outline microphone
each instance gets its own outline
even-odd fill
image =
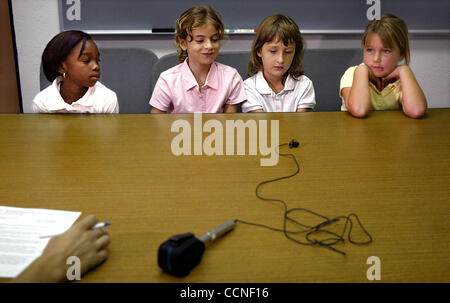
[[[209,247],[213,242],[233,229],[236,224],[236,220],[230,220],[228,221],[197,238],[191,233],[179,234],[173,236],[161,244],[158,250],[158,265],[166,272],[172,275],[179,277],[187,276],[192,269],[200,263],[202,257],[206,247]]]
[[[199,239],[201,241],[205,244],[206,247],[208,247],[218,238],[222,236],[230,231],[234,228],[236,224],[235,220],[229,220],[224,223],[201,236]]]
[[[294,139],[291,139],[289,142],[289,147],[292,148],[294,147],[295,148],[299,146],[299,142]]]

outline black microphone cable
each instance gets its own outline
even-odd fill
[[[256,187],[255,194],[258,199],[268,202],[276,202],[282,204],[284,210],[283,221],[283,229],[275,228],[267,225],[236,219],[235,221],[241,223],[264,228],[274,231],[283,233],[287,239],[299,244],[313,246],[315,245],[329,249],[345,256],[346,253],[334,247],[336,244],[345,242],[345,235],[347,232],[347,238],[350,243],[358,245],[373,243],[372,237],[362,224],[356,214],[352,213],[346,216],[339,216],[331,219],[306,208],[295,208],[289,209],[285,201],[279,199],[263,197],[259,192],[260,188],[264,185],[291,178],[300,173],[300,166],[294,153],[280,153],[279,150],[282,147],[287,145],[291,148],[299,147],[299,143],[292,138],[289,143],[284,143],[277,146],[276,152],[281,156],[291,158],[294,162],[296,166],[296,171],[289,175],[276,178],[260,182]],[[297,212],[306,212],[322,219],[322,222],[313,226],[304,224],[293,218],[292,215]],[[367,241],[355,241],[351,236],[353,228],[353,223],[352,218],[354,218],[361,229],[367,237]],[[341,233],[337,233],[325,228],[330,226],[341,220],[345,222]],[[287,230],[287,221],[297,226],[300,230]],[[292,235],[304,234],[304,240],[301,241]],[[320,234],[326,234],[330,236],[329,238],[321,239],[316,238]]]

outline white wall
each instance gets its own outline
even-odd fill
[[[49,40],[60,31],[58,0],[14,0],[12,2],[22,93],[23,108],[26,113],[31,112],[31,103],[33,98],[39,91],[39,71],[42,52]],[[429,107],[450,107],[450,79],[449,74],[450,52],[450,42],[447,36],[415,36],[410,37],[411,59],[411,66],[428,100]],[[141,35],[125,36],[93,36],[100,47],[140,47],[150,49],[159,57],[165,54],[175,51],[174,42],[170,36],[150,35]],[[308,48],[360,48],[360,37],[353,35],[304,35]],[[222,50],[250,50],[253,35],[230,35],[229,40],[223,41]]]
[[[57,0],[13,0],[12,3],[18,60],[20,80],[22,95],[23,109],[25,113],[31,112],[31,103],[33,98],[40,91],[39,82],[39,73],[41,57],[43,51],[46,45],[50,40],[54,36],[60,31]]]

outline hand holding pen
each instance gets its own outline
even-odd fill
[[[75,256],[80,259],[81,269],[81,275],[104,262],[109,254],[107,247],[111,240],[108,230],[101,228],[110,225],[106,222],[98,223],[98,219],[94,215],[90,215],[77,222],[65,232],[59,235],[53,235],[40,257],[38,258],[15,279],[14,282],[68,282],[66,272],[68,268],[67,261],[69,257]]]

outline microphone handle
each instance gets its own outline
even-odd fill
[[[213,243],[216,239],[222,236],[233,229],[234,228],[236,224],[235,220],[229,220],[224,223],[201,236],[198,239],[204,243],[206,247],[207,247]]]

